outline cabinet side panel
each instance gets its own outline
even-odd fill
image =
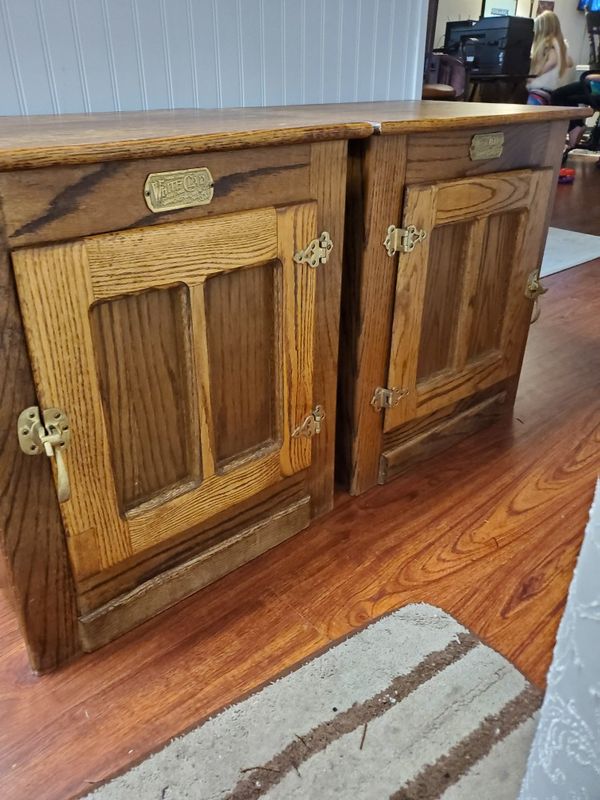
[[[354,387],[340,398],[344,424],[340,431],[345,443],[338,453],[343,458],[345,451],[351,450],[350,492],[358,495],[377,483],[383,430],[383,416],[370,406],[375,387],[386,385],[389,361],[390,341],[397,272],[397,258],[390,258],[383,244],[389,224],[399,225],[406,163],[405,136],[375,136],[363,143],[353,143],[359,153],[353,157],[349,197],[358,198],[359,202],[349,203],[346,223],[349,259],[344,271],[343,333],[341,345],[340,385]]]
[[[274,442],[278,436],[278,414],[276,406],[275,321],[274,281],[278,265],[272,262],[263,266],[226,273],[209,279],[206,284],[206,319],[212,404],[215,432],[215,456],[217,464]]]
[[[189,300],[187,287],[178,286],[168,289],[150,290],[97,304],[90,310],[97,368],[110,443],[116,490],[121,510],[125,511],[182,482],[197,484],[199,476],[198,425],[194,408],[189,329]]]
[[[328,230],[335,245],[327,263],[317,267],[315,319],[313,389],[314,402],[323,405],[327,417],[320,434],[312,438],[312,467],[310,475],[310,487],[313,516],[326,512],[333,507],[334,471],[334,455],[336,424],[336,399],[343,242],[347,147],[347,141],[315,143],[311,147],[310,188],[311,196],[318,201],[318,232]]]
[[[553,171],[553,183],[555,187],[561,163],[567,125],[563,119],[548,124],[548,133],[546,145],[539,160],[541,166],[551,167]],[[542,261],[547,233],[553,209],[553,193],[548,196],[541,198],[536,198],[536,213],[544,215],[542,243],[537,253],[537,257],[531,261],[531,269],[540,269]],[[512,404],[515,398],[529,330],[530,320],[525,317],[516,325],[519,329],[514,332],[517,337],[521,331],[521,345],[515,377],[509,391],[509,399]]]
[[[0,558],[4,559],[5,577],[27,646],[31,666],[38,672],[52,670],[81,651],[76,624],[76,606],[74,588],[49,460],[44,457],[29,457],[20,451],[16,433],[16,420],[20,411],[37,402],[8,255],[0,239],[0,358],[2,365],[0,372]]]

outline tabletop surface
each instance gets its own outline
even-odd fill
[[[0,169],[28,168],[59,164],[90,163],[95,161],[235,149],[266,145],[368,137],[375,132],[383,134],[532,122],[571,118],[573,108],[442,101],[386,101],[360,103],[220,109],[192,109],[18,117],[0,117]]]

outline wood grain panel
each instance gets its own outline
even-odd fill
[[[515,243],[515,233],[519,230],[520,224],[519,217],[521,212],[509,212],[504,214],[491,216],[487,221],[486,234],[482,249],[485,256],[481,259],[476,290],[471,300],[472,318],[468,339],[467,358],[472,359],[500,346],[501,335],[511,269],[511,261],[514,257]]]
[[[230,222],[235,234],[237,224],[241,229],[246,219],[272,221],[271,211],[275,216],[275,254],[281,265],[280,295],[275,316],[279,321],[280,377],[279,386],[283,411],[281,449],[275,453],[269,445],[256,452],[252,459],[242,459],[231,463],[223,474],[209,472],[205,466],[215,449],[212,420],[215,416],[210,397],[209,355],[206,334],[206,304],[202,282],[192,290],[192,312],[200,391],[206,411],[203,440],[203,459],[205,467],[201,486],[182,495],[171,497],[160,506],[139,508],[128,514],[128,527],[134,552],[138,552],[168,537],[176,535],[216,514],[245,500],[281,479],[281,475],[290,475],[310,465],[311,444],[309,439],[291,436],[296,421],[312,409],[312,360],[313,356],[315,271],[306,265],[297,265],[293,260],[294,252],[316,236],[315,203],[305,203],[286,208],[237,215]],[[269,228],[261,234],[270,253],[274,246],[266,236],[273,231]],[[212,230],[217,220],[204,220],[200,227]],[[211,248],[216,252],[218,241],[215,236],[206,252]],[[224,268],[234,261],[229,258]]]
[[[316,402],[313,397],[315,293],[317,269],[305,264],[295,264],[294,254],[303,249],[317,236],[316,203],[307,203],[277,210],[278,248],[278,259],[281,266],[281,278],[278,282],[281,296],[277,316],[281,321],[281,331],[278,340],[281,376],[279,386],[284,411],[282,430],[281,467],[282,475],[290,475],[309,466],[311,462],[312,440],[306,437],[293,435],[295,430],[311,412]]]
[[[470,224],[466,223],[457,223],[449,225],[436,227],[431,231],[422,323],[422,334],[420,338],[416,377],[419,381],[452,366],[463,285],[463,274],[467,261],[465,251]]]
[[[523,213],[519,218],[519,225],[514,233],[515,241],[515,252],[519,254],[511,271],[501,337],[501,347],[512,372],[517,373],[524,348],[531,317],[533,302],[527,299],[524,294],[529,275],[538,269],[541,262],[547,230],[547,217],[535,213],[535,207],[531,206],[528,214]],[[537,171],[531,185],[535,196],[543,209],[550,205],[551,193],[555,184],[555,176],[552,169]]]
[[[461,180],[441,183],[437,185],[435,223],[442,224],[463,220],[473,217],[488,215],[516,208],[529,208],[539,200],[534,193],[535,183],[532,179],[534,174],[530,169],[506,173],[499,173]]]
[[[344,211],[347,163],[347,141],[311,144],[310,190],[317,203],[317,228],[319,232],[325,230],[330,233],[334,246],[324,269],[317,271],[315,293],[315,322],[313,378],[313,399],[323,405],[327,417],[319,435],[313,438],[309,487],[312,500],[312,513],[316,516],[328,511],[333,507],[336,428],[336,414],[340,307],[344,238]]]
[[[0,194],[6,205],[6,224],[8,240],[12,246],[29,245],[124,229],[149,226],[188,219],[197,219],[250,208],[290,204],[300,198],[309,197],[310,145],[297,145],[222,153],[208,153],[129,161],[112,161],[80,166],[60,166],[41,169],[0,173]],[[149,173],[195,168],[201,166],[209,167],[214,181],[214,195],[210,205],[159,213],[150,212],[144,200],[143,187]]]
[[[382,484],[414,467],[420,461],[425,460],[453,446],[459,441],[494,422],[505,411],[506,392],[501,392],[478,402],[474,403],[463,411],[451,414],[432,424],[421,435],[414,435],[403,443],[382,452],[379,481]]]
[[[477,294],[481,271],[488,269],[483,262],[487,262],[488,258],[494,259],[494,255],[489,253],[486,247],[486,241],[489,217],[478,217],[471,222],[465,252],[465,265],[462,294],[459,300],[458,319],[454,349],[454,368],[459,371],[465,368],[471,344],[471,336],[475,315],[475,308],[477,304]]]
[[[543,686],[600,466],[598,383],[600,365],[595,336],[600,307],[599,261],[548,277],[550,290],[541,320],[532,327],[515,414],[414,468],[406,475],[359,498],[339,497],[335,511],[278,547],[111,645],[44,679],[32,679],[13,615],[0,598],[0,699],[12,724],[0,727],[0,761],[4,793],[13,800],[60,800],[84,792],[218,710],[327,644],[377,616],[411,602],[428,602],[445,609],[511,660],[536,684]]]
[[[183,494],[175,492],[158,505],[150,503],[145,506],[141,505],[127,514],[127,525],[132,553],[137,553],[161,541],[176,535],[247,499],[280,479],[281,473],[280,454],[267,451],[265,455],[257,456],[249,462],[243,463],[227,476],[216,474],[204,477],[200,486]]]
[[[538,222],[541,226],[539,233],[542,244],[537,254],[532,253],[531,258],[538,273],[541,267],[543,256],[543,252],[552,213],[552,191],[556,192],[558,176],[562,161],[562,153],[564,148],[565,134],[564,126],[558,122],[554,122],[549,125],[549,135],[546,147],[543,152],[543,164],[552,174],[552,179],[548,178],[548,201],[543,215],[538,215]],[[518,383],[518,379],[523,361],[530,324],[530,315],[525,314],[516,324],[520,327],[513,332],[518,339],[520,330],[520,344],[514,356],[517,366],[515,370],[516,377],[514,381],[511,393],[511,400],[514,404]]]
[[[199,438],[192,377],[189,296],[184,286],[163,290],[151,290],[92,306],[90,319],[113,465],[115,483],[121,513],[180,482],[199,483],[200,469]]]
[[[414,437],[419,437],[426,433],[432,428],[442,424],[451,416],[455,414],[461,414],[473,406],[486,400],[494,395],[505,394],[508,406],[509,391],[512,386],[512,378],[496,384],[492,387],[438,409],[427,416],[416,418],[391,431],[384,436],[384,451],[393,450],[405,444]]]
[[[132,553],[125,523],[119,516],[117,495],[113,478],[112,463],[98,377],[95,367],[94,345],[87,314],[93,300],[85,243],[26,249],[14,252],[13,259],[24,323],[39,400],[43,408],[56,407],[64,409],[70,415],[71,445],[66,455],[71,487],[71,498],[60,507],[69,537],[69,550],[76,576],[81,577],[125,558]],[[83,536],[81,543],[75,542],[78,536]]]
[[[166,570],[148,581],[137,586],[134,590],[79,618],[79,627],[83,648],[88,652],[94,650],[193,593],[212,583],[238,567],[284,541],[310,524],[310,498],[306,496],[293,504],[267,516],[235,534],[209,548],[188,562]]]
[[[293,505],[306,495],[305,473],[299,473],[270,486],[243,502],[236,505],[235,510],[229,509],[213,516],[210,520],[183,531],[180,535],[172,537],[142,551],[129,559],[85,580],[78,584],[78,607],[81,614],[87,614],[117,597],[131,592],[138,586],[159,576],[162,572],[182,565],[198,556],[205,551],[252,525],[255,521],[280,512],[284,507]]]
[[[464,368],[436,375],[429,379],[418,384],[416,390],[417,399],[414,417],[427,416],[438,409],[459,401],[470,394],[479,392],[491,386],[505,378],[511,373],[507,360],[500,349],[489,352],[467,364]]]
[[[344,103],[251,108],[163,110],[140,112],[79,114],[56,116],[37,116],[32,120],[21,117],[3,117],[0,121],[0,169],[40,167],[57,163],[70,164],[196,152],[205,152],[294,143],[370,137],[375,127],[385,134],[402,134],[418,131],[435,131],[489,126],[523,122],[528,123],[569,119],[569,109],[508,104],[403,101]]]
[[[466,239],[464,275],[466,279],[461,289],[455,328],[459,335],[450,339],[453,356],[446,371],[416,381],[416,352],[422,336],[428,337],[429,329],[422,321],[426,274],[431,265],[431,245],[427,239],[412,252],[400,255],[388,385],[404,389],[407,393],[397,406],[386,410],[384,428],[386,432],[414,417],[427,415],[462,398],[487,388],[518,371],[516,351],[523,346],[515,344],[517,337],[527,337],[523,322],[530,306],[524,295],[526,280],[543,246],[544,219],[526,212],[535,197],[541,204],[548,201],[552,171],[545,169],[492,175],[409,188],[405,206],[404,225],[411,223],[428,231],[438,224],[470,220],[473,224]],[[503,267],[509,274],[504,277],[507,287],[504,304],[497,313],[503,318],[499,346],[467,361],[474,314],[474,298],[477,277],[487,250],[480,252],[478,246],[483,240],[484,226],[480,219],[503,212],[520,212],[511,219],[518,221],[518,225],[509,230],[512,256],[496,263],[497,268]],[[496,294],[493,303],[501,300]]]
[[[446,131],[443,136],[433,131],[408,135],[408,159],[406,180],[408,184],[425,183],[436,181],[546,165],[545,156],[548,143],[553,134],[552,129],[554,125],[560,127],[563,137],[566,131],[565,123],[560,121],[555,123],[498,125],[483,131],[469,129]],[[499,158],[472,161],[469,152],[474,133],[489,132],[502,132],[504,136],[504,145],[502,154]]]
[[[61,509],[71,532],[70,541],[78,577],[85,578],[161,541],[180,534],[260,492],[281,479],[310,465],[311,441],[290,434],[312,407],[315,270],[293,262],[294,253],[316,236],[315,202],[279,209],[266,209],[197,222],[175,223],[157,228],[88,238],[77,244],[24,249],[18,252],[17,269],[39,382],[48,397],[61,395],[64,401],[44,403],[66,407],[72,415],[72,427],[84,432],[69,452],[73,496]],[[275,453],[273,446],[259,448],[252,461],[241,458],[221,475],[215,472],[214,410],[211,395],[204,284],[207,275],[275,259],[282,265],[273,318],[277,318],[280,378],[275,380],[283,412],[281,448]],[[148,469],[148,459],[163,457],[149,444],[142,457],[149,474],[134,487],[136,504],[131,502],[136,475],[127,472],[131,464],[116,473],[127,485],[120,489],[123,502],[129,505],[124,520],[120,515],[109,438],[106,433],[88,310],[94,299],[92,283],[96,278],[96,297],[142,292],[146,287],[163,288],[185,281],[190,287],[190,309],[149,308],[149,295],[132,300],[134,310],[147,315],[145,326],[153,325],[161,344],[145,336],[143,347],[109,318],[110,340],[100,343],[101,362],[110,373],[115,395],[120,394],[119,378],[141,376],[143,385],[156,379],[148,362],[158,354],[173,376],[179,371],[179,386],[164,389],[171,411],[182,403],[191,423],[182,422],[183,435],[191,437],[190,451],[174,472],[171,454],[158,469]],[[104,351],[125,341],[142,363],[136,373],[126,360],[116,371]],[[69,289],[48,307],[41,273],[46,270]],[[113,445],[124,450],[123,431],[130,435],[131,423],[128,419],[118,431],[112,426]],[[49,344],[57,341],[65,358],[63,370],[53,366]],[[179,479],[148,499],[143,499],[159,482],[175,476]],[[160,313],[174,338],[170,344],[160,327]],[[203,469],[200,487],[197,446],[198,426]],[[182,440],[169,440],[162,443],[172,454]],[[145,404],[150,408],[154,394],[141,390]],[[179,366],[171,358],[176,347],[182,351]],[[175,297],[188,290],[174,289],[169,294]],[[129,301],[119,301],[119,315]],[[131,262],[136,262],[140,274],[136,276]],[[185,374],[194,371],[195,383]],[[109,332],[96,328],[98,336]],[[135,389],[129,399],[136,402]]]
[[[181,282],[193,286],[225,270],[260,265],[277,257],[277,222],[275,210],[267,208],[198,221],[169,224],[148,229],[143,228],[85,239],[94,300],[99,300],[139,291],[145,288],[157,288]]]
[[[206,314],[205,281],[189,287],[192,344],[194,369],[196,382],[196,395],[202,465],[202,475],[204,480],[215,475],[215,449],[213,412],[210,382]]]
[[[393,317],[388,333],[391,337],[388,372],[386,386],[400,389],[404,393],[398,404],[385,410],[383,428],[386,432],[415,416],[417,401],[416,388],[417,366],[422,329],[422,322],[431,245],[430,235],[411,252],[399,254],[395,295]],[[436,225],[436,208],[437,186],[408,189],[404,206],[402,227],[406,227],[410,224],[430,234]]]
[[[374,137],[364,144],[356,143],[350,151],[345,249],[346,248],[340,344],[340,422],[337,435],[343,443],[338,450],[338,462],[342,474],[346,474],[352,494],[359,494],[377,483],[383,421],[382,415],[374,411],[371,402],[375,388],[387,385],[389,353],[389,333],[391,329],[397,271],[396,259],[388,256],[383,244],[388,226],[399,222],[405,162],[405,142],[403,137]]]
[[[275,337],[276,326],[275,311],[275,272],[281,266],[274,262],[262,266],[223,274],[207,280],[205,287],[206,317],[211,395],[215,433],[215,457],[218,464],[276,441],[279,437],[280,422],[276,394],[276,377],[277,369]]]
[[[0,371],[0,558],[4,592],[10,597],[26,643],[31,667],[38,672],[50,671],[78,654],[81,648],[76,623],[76,605],[74,585],[49,460],[44,457],[30,457],[21,452],[16,434],[16,420],[22,410],[38,402],[30,365],[11,266],[0,225],[0,357],[2,364]],[[7,652],[3,638],[3,652]]]

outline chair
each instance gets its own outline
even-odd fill
[[[432,52],[427,57],[422,99],[448,99],[460,100],[464,99],[466,87],[466,71],[464,63],[459,59],[444,53]]]

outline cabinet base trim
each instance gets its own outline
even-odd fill
[[[427,459],[440,452],[444,451],[463,438],[493,423],[504,412],[508,395],[506,390],[487,398],[460,413],[439,420],[421,434],[382,453],[380,461],[379,483],[382,484],[405,471],[413,464]]]
[[[183,564],[164,572],[114,600],[79,618],[79,628],[83,650],[91,652],[253,559],[307,527],[311,519],[310,496],[305,496],[272,515],[245,529]]]

